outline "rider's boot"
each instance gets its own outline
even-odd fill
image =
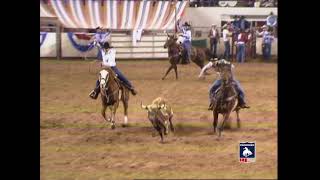
[[[98,96],[100,92],[100,87],[99,86],[97,87],[93,90],[90,92],[89,97],[93,99],[97,99]]]
[[[134,94],[134,97],[137,93],[137,92],[133,87],[129,89],[131,92],[133,96]]]
[[[250,108],[250,105],[249,107],[245,101],[243,101],[245,100],[239,97],[238,99],[239,103],[239,107],[242,108]]]
[[[211,111],[214,110],[215,99],[213,97],[210,99],[210,103],[208,109],[209,110]]]

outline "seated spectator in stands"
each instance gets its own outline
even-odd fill
[[[210,5],[211,7],[218,6],[218,4],[219,0],[210,0]]]
[[[209,32],[208,36],[210,39],[210,50],[214,59],[215,58],[218,56],[216,55],[217,49],[217,43],[220,43],[220,37],[219,33],[220,34],[218,30],[216,25],[214,24],[213,23]]]
[[[237,56],[236,54],[237,60],[239,63],[243,63],[245,60],[245,47],[247,40],[247,36],[244,30],[242,28],[240,31],[240,34],[238,35],[236,43],[238,51],[237,49]]]
[[[248,0],[248,7],[254,7],[255,0]]]
[[[262,0],[261,5],[263,7],[275,7],[275,4],[274,0]]]
[[[230,26],[228,23],[226,24],[222,27],[223,29],[222,33],[223,37],[224,47],[225,45],[224,55],[224,59],[229,60],[230,56],[230,36],[232,36],[232,35],[229,31]]]

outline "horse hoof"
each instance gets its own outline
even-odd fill
[[[123,126],[124,128],[129,126],[127,125],[129,124],[122,124],[122,128]]]
[[[115,129],[115,125],[113,125],[115,124],[111,125],[111,129]]]

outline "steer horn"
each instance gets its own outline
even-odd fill
[[[147,106],[143,105],[142,101],[141,103],[141,107],[144,109],[147,109]]]

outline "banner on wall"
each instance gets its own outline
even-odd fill
[[[45,40],[47,36],[47,32],[40,32],[40,47],[41,47]]]
[[[94,34],[91,34],[77,33],[68,32],[67,34],[69,39],[71,43],[74,48],[81,52],[84,52],[89,51],[94,47],[93,42],[90,43],[89,41],[93,35]]]

